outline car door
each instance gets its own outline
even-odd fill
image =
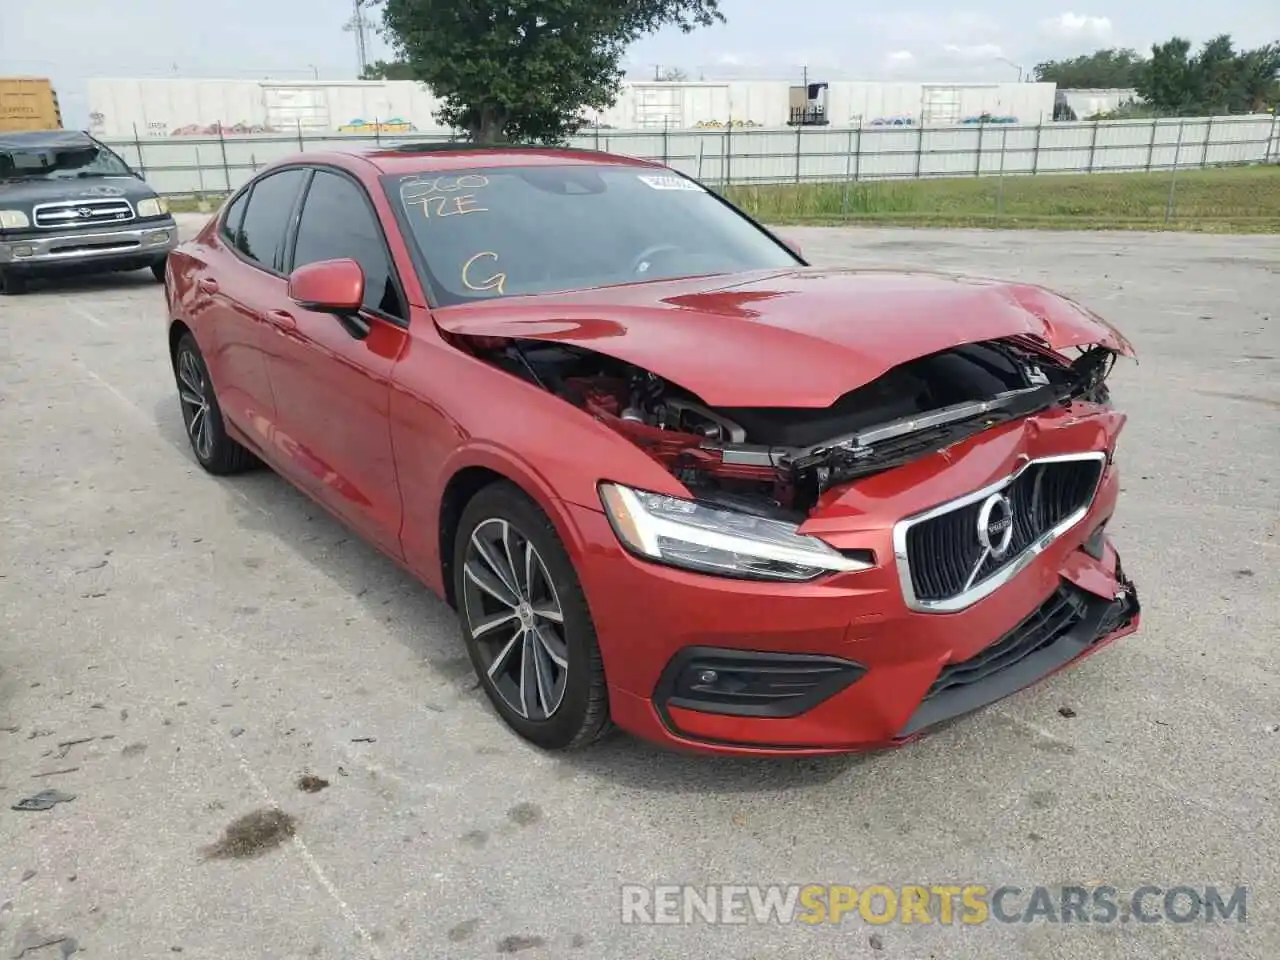
[[[288,228],[308,172],[301,168],[287,168],[257,180],[229,206],[215,241],[222,248],[208,258],[193,280],[200,309],[208,311],[214,342],[206,355],[223,412],[260,447],[270,448],[274,406],[264,353],[269,324],[269,312],[287,296],[282,264]]]
[[[355,322],[282,300],[274,314],[274,330],[267,347],[267,366],[275,403],[275,422],[291,475],[368,538],[399,558],[401,503],[392,449],[389,419],[390,374],[407,341],[408,308],[377,215],[364,187],[352,176],[332,168],[316,168],[305,190],[295,235],[286,256],[291,269],[330,259],[353,259],[366,273],[365,307]]]

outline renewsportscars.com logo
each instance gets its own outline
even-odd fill
[[[1126,892],[1108,885],[1062,887],[970,884],[853,887],[848,885],[811,884],[807,885],[661,885],[657,886],[625,885],[621,888],[621,919],[624,924],[837,924],[847,922],[958,925],[1054,923],[1070,924],[1247,922],[1247,887],[1232,888],[1143,885]]]

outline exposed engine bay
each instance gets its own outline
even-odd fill
[[[795,520],[808,513],[824,490],[927,456],[993,426],[1082,399],[1103,404],[1110,402],[1105,382],[1117,355],[1106,347],[1090,347],[1071,360],[1031,339],[1015,338],[966,344],[911,361],[848,393],[828,408],[709,408],[690,392],[644,369],[577,346],[501,338],[459,336],[453,339],[481,358],[556,395],[599,419],[653,456],[699,498],[743,512]]]

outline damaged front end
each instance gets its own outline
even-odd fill
[[[495,366],[535,384],[596,418],[648,453],[688,488],[697,501],[743,514],[794,524],[802,523],[826,491],[928,456],[995,426],[1080,402],[1108,406],[1107,378],[1117,356],[1109,346],[1083,347],[1073,359],[1032,337],[1020,336],[964,344],[911,360],[844,394],[828,407],[710,407],[690,391],[646,369],[578,345],[517,338],[450,334],[452,342]]]

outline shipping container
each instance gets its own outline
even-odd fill
[[[62,129],[62,119],[56,93],[48,79],[23,77],[0,77],[0,132]]]
[[[144,138],[270,133],[315,136],[344,133],[446,133],[434,115],[441,103],[421,84],[411,81],[318,81],[163,79],[95,79],[88,82],[91,132],[98,136]],[[1050,83],[927,84],[914,82],[830,81],[813,75],[812,85],[822,85],[824,114],[831,127],[882,126],[944,126],[975,122],[982,117],[1029,123],[1053,119],[1055,85]],[[612,108],[586,114],[590,125],[622,130],[688,130],[726,127],[785,127],[791,117],[792,80],[769,81],[673,82],[627,81]]]

